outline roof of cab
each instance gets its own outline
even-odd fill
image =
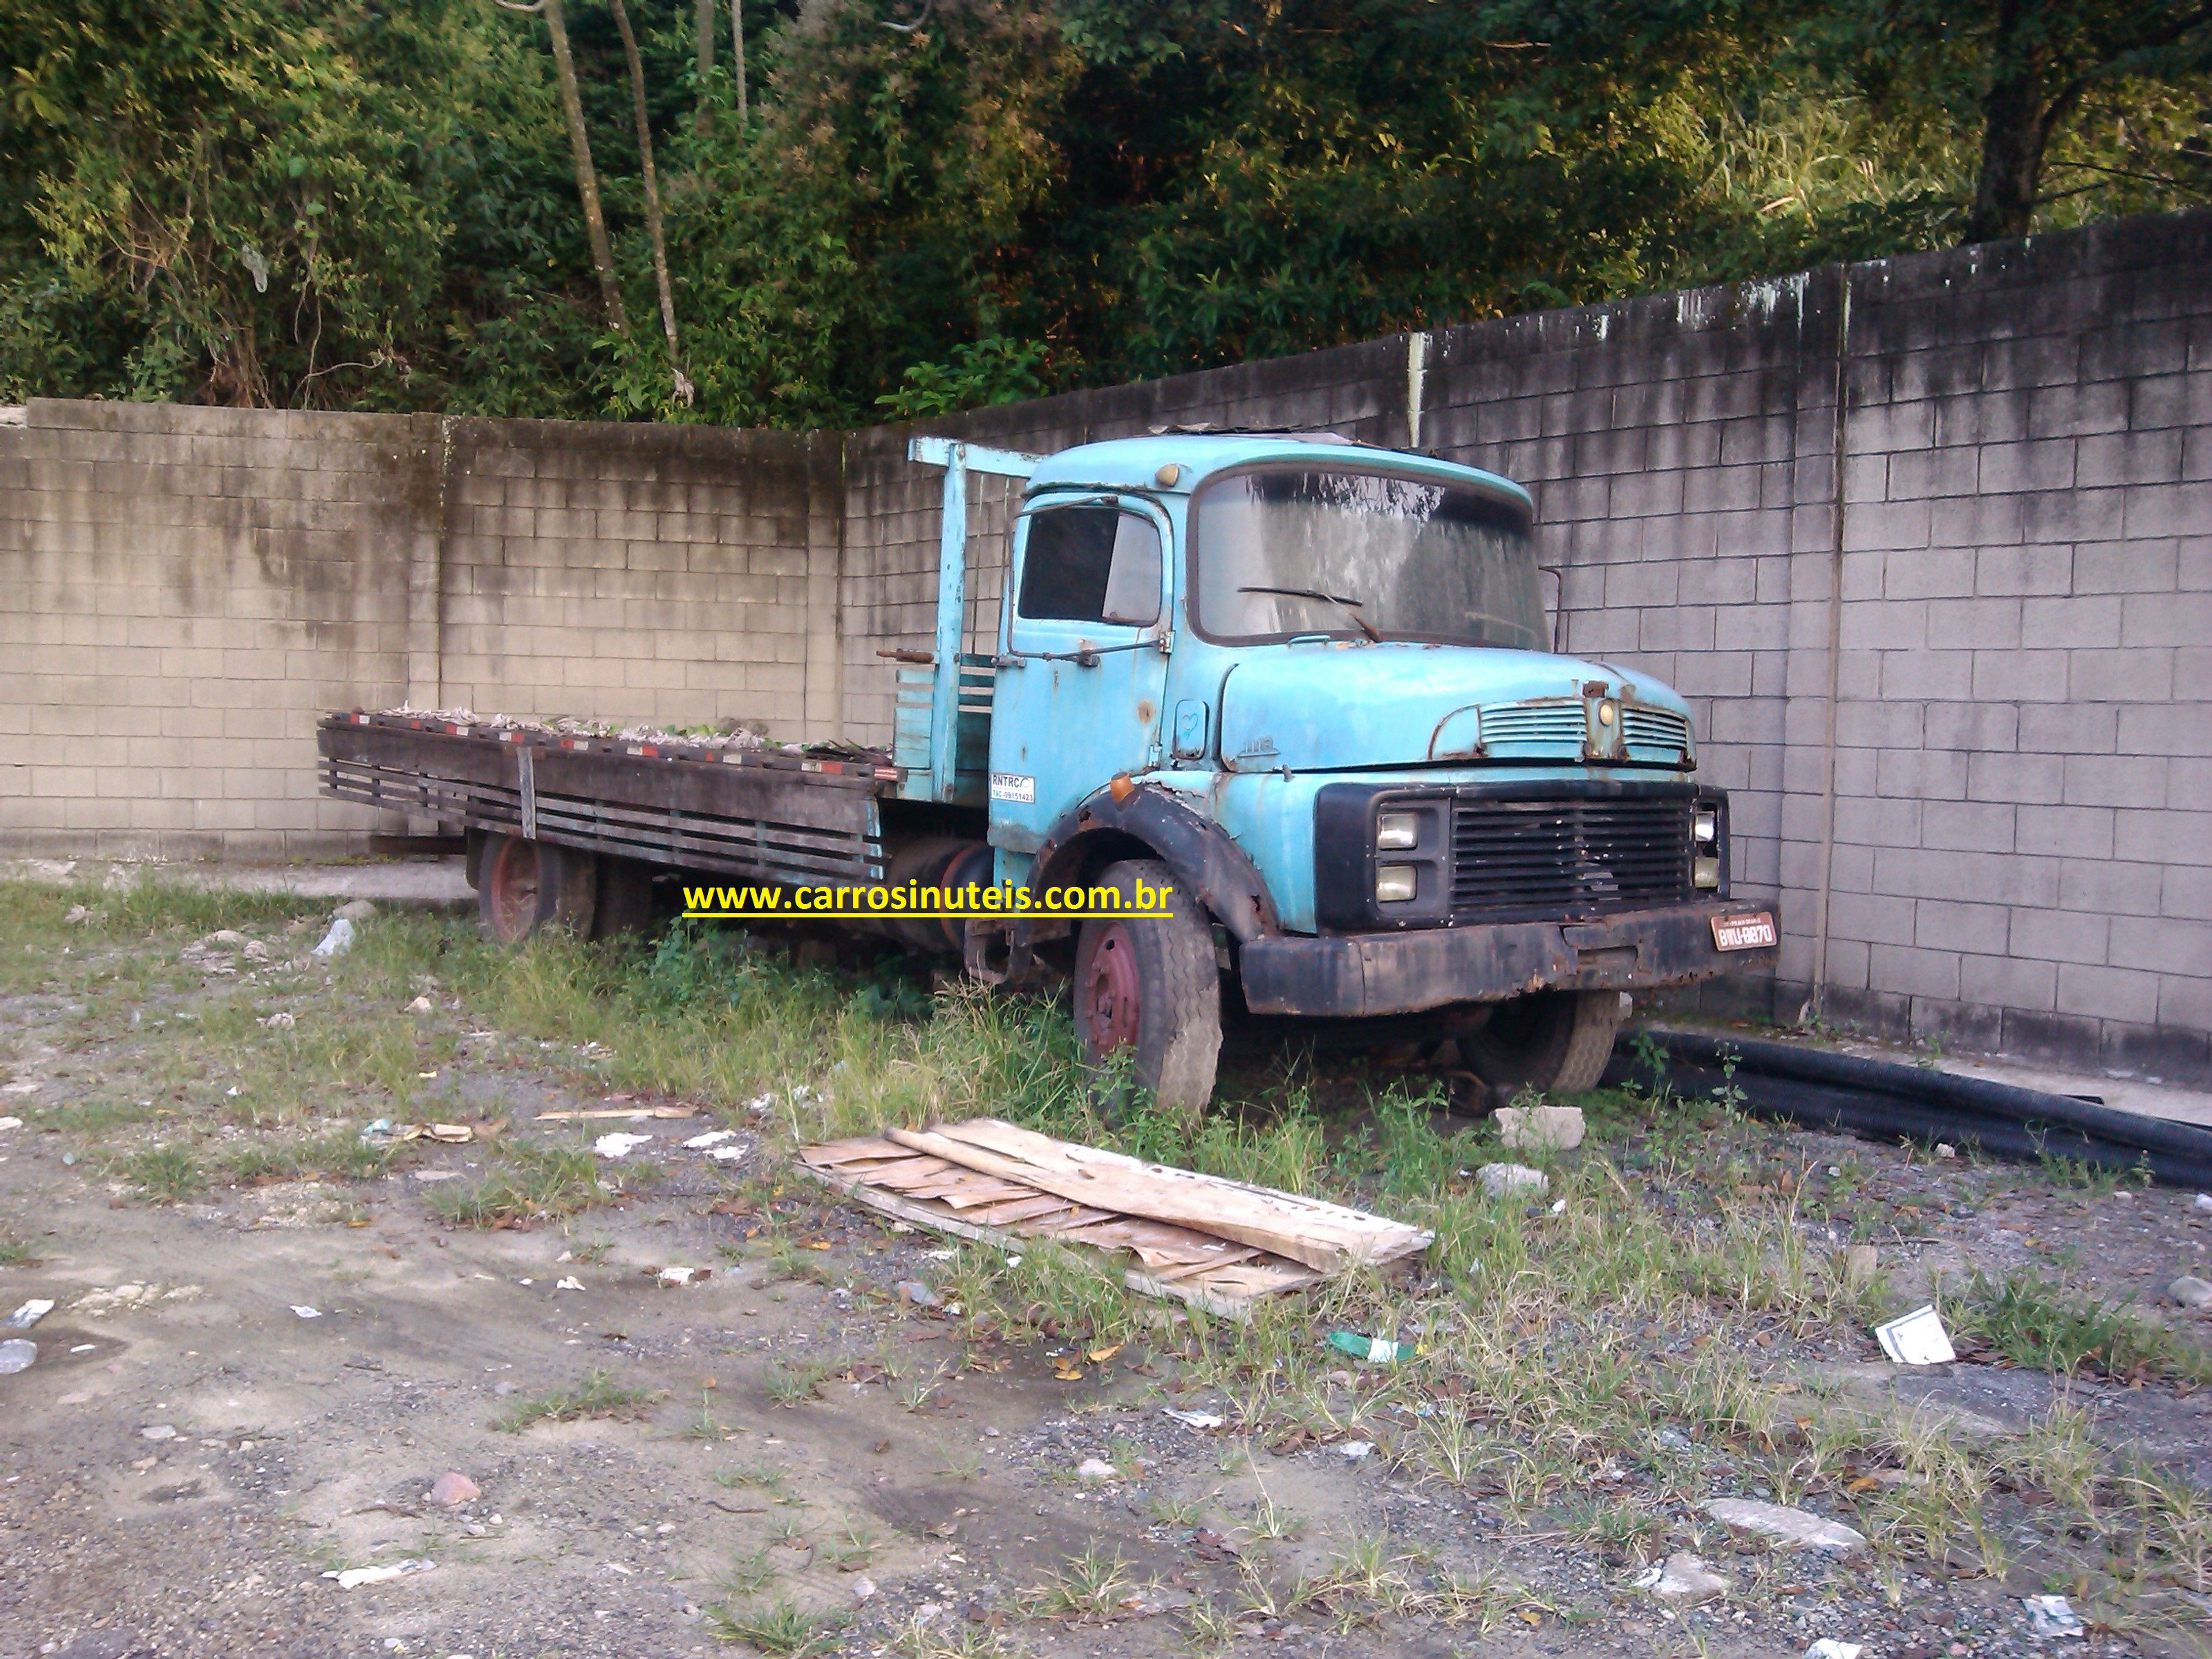
[[[1247,464],[1280,461],[1371,468],[1380,465],[1425,475],[1441,483],[1455,483],[1507,494],[1533,507],[1528,490],[1501,475],[1427,456],[1353,442],[1330,433],[1171,433],[1091,443],[1048,455],[1029,477],[1024,494],[1065,487],[1188,494],[1213,473]],[[1156,476],[1160,468],[1172,461],[1183,470],[1173,486],[1163,486]]]

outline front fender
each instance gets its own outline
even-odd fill
[[[1161,789],[1124,784],[1118,799],[1110,786],[1063,815],[1051,825],[1030,868],[1030,890],[1039,900],[1047,887],[1079,884],[1117,859],[1142,855],[1131,842],[1166,864],[1185,892],[1196,896],[1239,943],[1280,933],[1273,902],[1259,871],[1226,831]]]

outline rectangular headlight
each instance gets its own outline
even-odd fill
[[[1693,840],[1701,846],[1712,846],[1717,839],[1717,812],[1711,808],[1698,809],[1693,815]]]
[[[1412,902],[1416,897],[1417,882],[1416,866],[1395,864],[1377,866],[1376,872],[1375,896],[1377,902],[1383,903],[1401,903]]]
[[[1694,887],[1704,889],[1717,889],[1720,884],[1721,867],[1719,857],[1713,855],[1699,855],[1693,858],[1692,879]]]
[[[1408,811],[1387,811],[1378,814],[1376,822],[1376,847],[1384,850],[1406,850],[1413,848],[1419,842],[1419,822],[1418,814]]]

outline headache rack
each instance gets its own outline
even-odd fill
[[[318,728],[323,793],[370,806],[681,869],[789,884],[877,883],[884,873],[879,799],[896,790],[902,771],[879,751],[830,750],[805,752],[566,734],[543,726],[465,726],[413,716],[355,712],[326,715]]]

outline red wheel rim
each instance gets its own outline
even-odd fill
[[[516,837],[504,837],[495,854],[485,878],[495,932],[503,939],[518,940],[529,935],[536,922],[539,900],[540,873],[537,846],[533,842]]]
[[[1102,1056],[1137,1041],[1140,1018],[1139,983],[1132,942],[1122,923],[1109,922],[1092,951],[1078,990],[1084,1033],[1095,1053]]]

